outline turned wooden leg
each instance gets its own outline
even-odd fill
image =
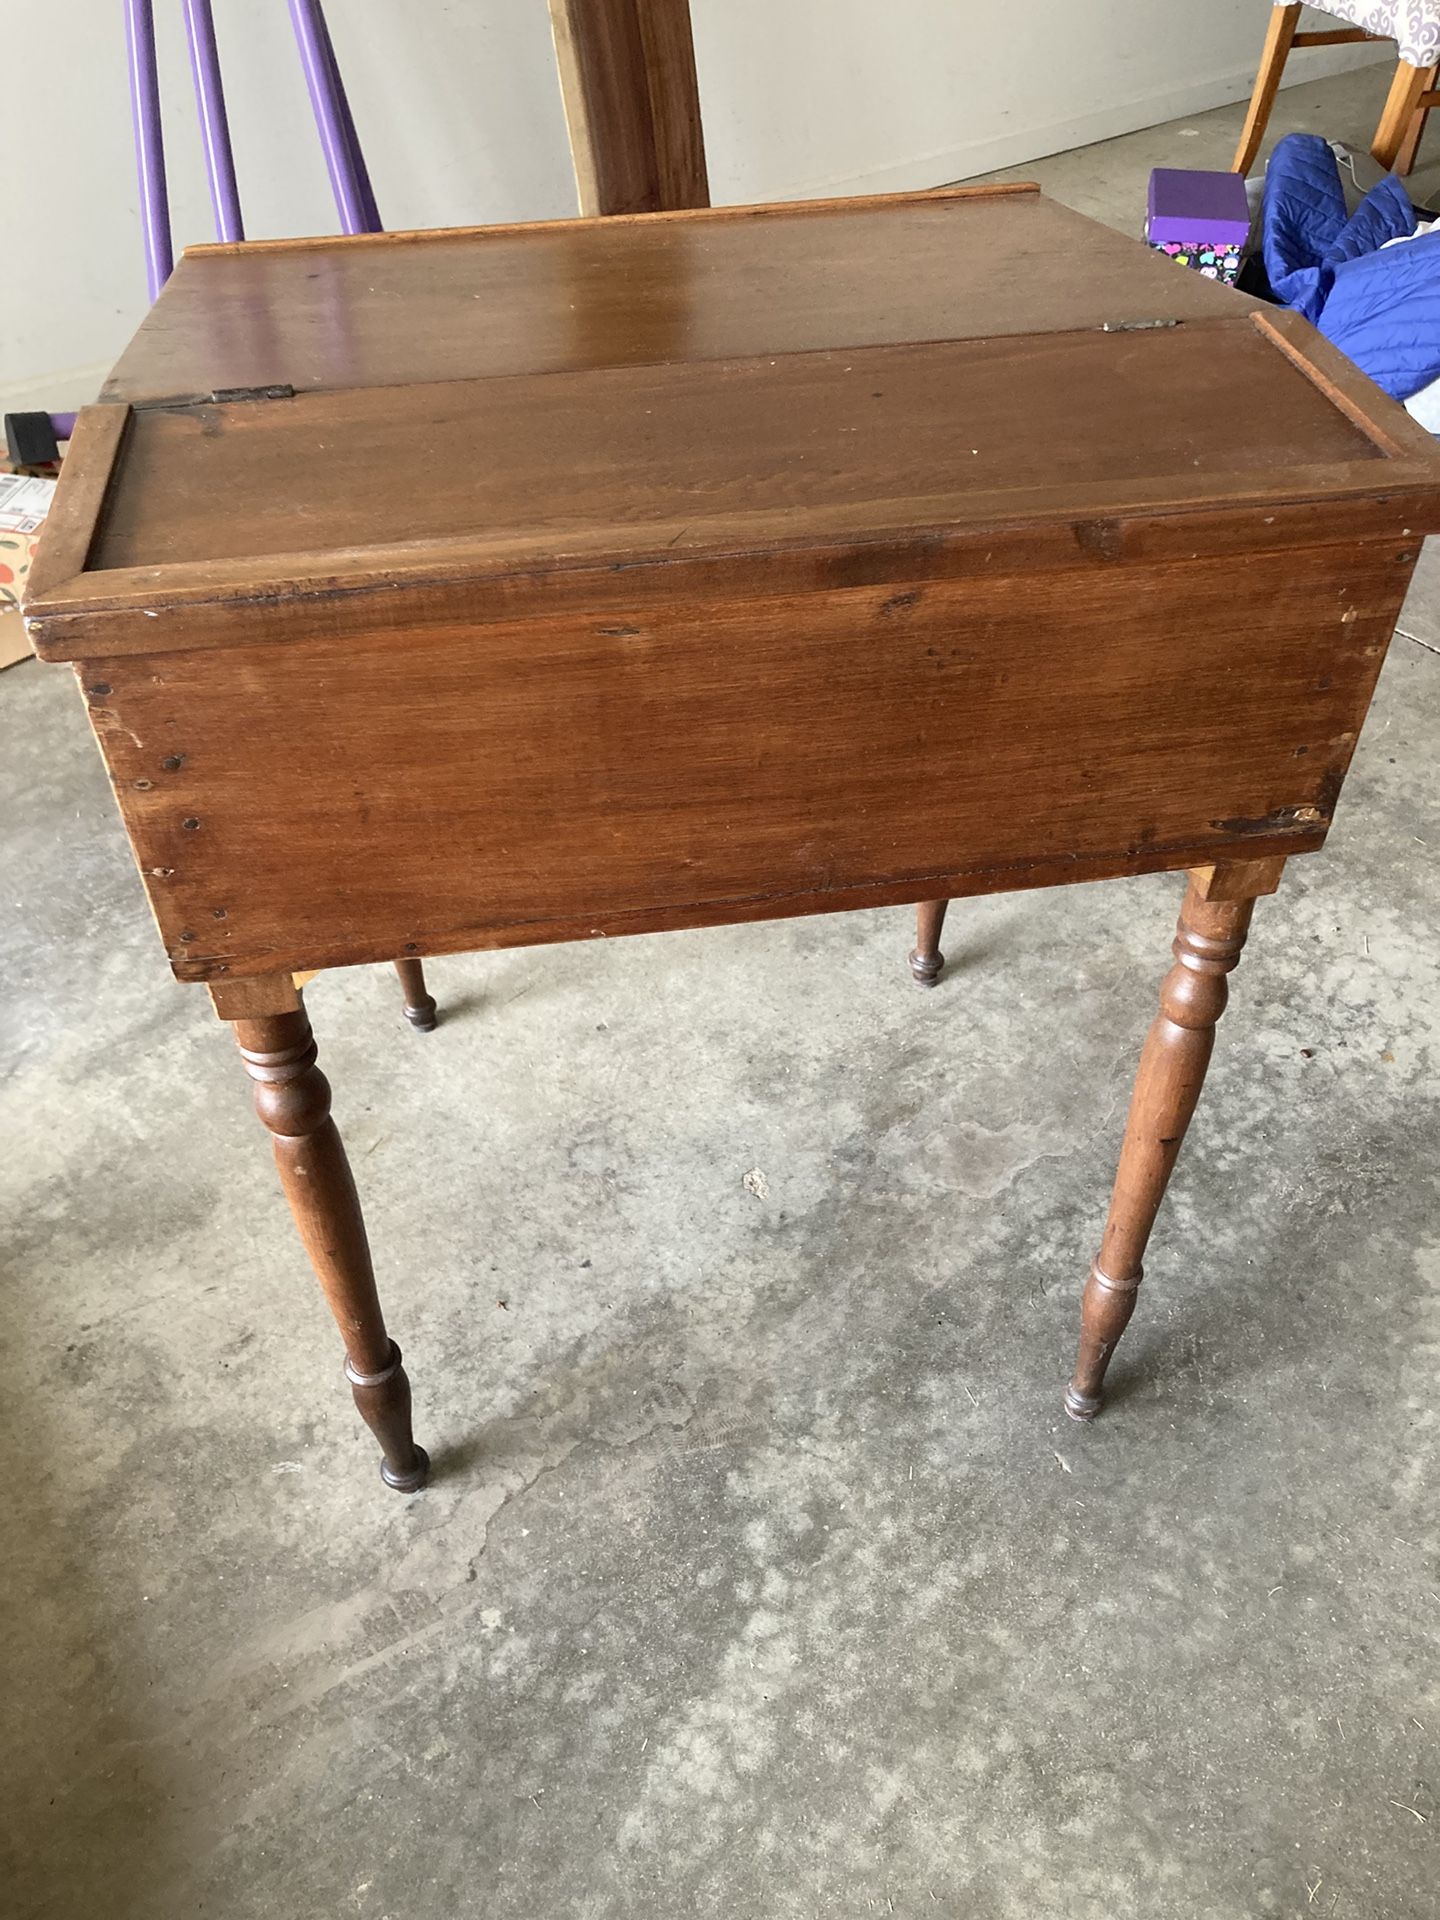
[[[1286,63],[1294,41],[1302,10],[1301,4],[1273,5],[1252,98],[1232,170],[1241,175],[1248,174],[1262,143]]]
[[[396,959],[394,965],[402,985],[405,1000],[404,1011],[407,1021],[419,1031],[432,1031],[437,1026],[437,1004],[426,988],[422,961],[418,958]]]
[[[307,1015],[298,1007],[289,1011],[232,1020],[242,1059],[255,1087],[255,1107],[273,1137],[275,1157],[288,1202],[346,1347],[345,1369],[357,1408],[382,1447],[381,1476],[389,1487],[410,1493],[424,1484],[430,1462],[411,1434],[411,1391],[398,1348],[387,1334],[377,1293],[361,1208],[342,1141],[330,1114],[330,1087],[316,1063],[316,1049]]]
[[[1065,1396],[1066,1411],[1076,1420],[1091,1420],[1100,1409],[1105,1369],[1133,1311],[1147,1242],[1201,1091],[1213,1047],[1216,1024],[1227,1004],[1227,977],[1241,958],[1256,895],[1275,891],[1284,861],[1262,861],[1201,869],[1191,874],[1173,947],[1175,963],[1162,984],[1159,1010],[1143,1047],[1102,1246],[1084,1287],[1079,1352],[1074,1376]]]
[[[935,985],[945,964],[939,943],[949,900],[921,903],[917,908],[916,946],[909,956],[909,966],[915,983],[923,988]]]
[[[1429,108],[1427,100],[1434,87],[1437,71],[1435,67],[1417,68],[1402,60],[1398,65],[1373,144],[1372,156],[1380,165],[1402,176],[1412,171]]]

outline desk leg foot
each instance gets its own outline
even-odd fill
[[[1065,1411],[1075,1420],[1090,1421],[1100,1411],[1105,1370],[1133,1311],[1143,1275],[1142,1257],[1201,1090],[1228,993],[1227,978],[1242,956],[1256,895],[1274,890],[1283,862],[1268,861],[1202,869],[1191,875],[1173,947],[1176,962],[1162,984],[1159,1009],[1142,1051],[1101,1251],[1090,1270],[1082,1298],[1082,1327],[1075,1373],[1065,1396]]]
[[[914,983],[923,988],[934,987],[946,962],[939,944],[949,900],[921,903],[917,908],[916,946],[907,958]]]
[[[282,1186],[346,1348],[346,1371],[358,1410],[381,1444],[385,1484],[408,1493],[423,1485],[428,1468],[427,1456],[414,1443],[411,1427],[411,1395],[398,1348],[387,1333],[379,1301],[360,1204],[341,1138],[330,1114],[330,1087],[316,1063],[316,1049],[307,1015],[300,1009],[233,1021],[243,1063],[254,1084],[256,1110],[271,1134]]]
[[[418,1031],[428,1032],[435,1029],[438,1017],[436,1002],[427,990],[422,961],[414,958],[397,959],[394,964],[401,983],[405,1001],[404,1010],[406,1020]]]

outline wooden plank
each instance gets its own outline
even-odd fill
[[[549,7],[581,212],[588,216],[704,207],[710,200],[688,0],[550,0]]]
[[[1272,7],[1253,91],[1232,170],[1241,175],[1248,174],[1262,143],[1288,58],[1296,39],[1296,30],[1303,10],[1297,0],[1292,4],[1280,4]]]
[[[1290,362],[1307,375],[1329,402],[1387,454],[1433,465],[1437,456],[1434,437],[1300,314],[1267,307],[1251,316],[1254,328],[1277,346]]]
[[[995,894],[1184,871],[1205,872],[1204,862],[1216,858],[1212,835],[1202,843],[1154,848],[1127,847],[1111,854],[1046,856],[1001,866],[984,867],[786,895],[768,893],[748,898],[643,909],[625,914],[570,916],[501,927],[430,931],[425,936],[424,957],[638,936],[833,913],[916,906],[918,896],[942,896],[946,902]],[[350,965],[387,964],[391,958],[383,942],[369,941],[354,928],[330,937],[313,956],[315,974]],[[1329,825],[1302,830],[1293,827],[1245,842],[1244,853],[1285,864],[1292,858],[1322,849]],[[228,960],[173,958],[170,967],[177,981],[213,987],[232,978],[239,984],[247,976],[231,973]]]
[[[244,978],[221,976],[210,982],[210,996],[217,1015],[227,1021],[262,1019],[298,1010],[301,1004],[300,990],[313,975],[293,976],[288,972],[251,975]]]
[[[24,589],[26,605],[84,572],[111,478],[129,425],[131,409],[124,405],[97,405],[80,411],[62,470],[62,478],[45,521]]]
[[[1371,149],[1372,157],[1386,171],[1408,172],[1413,164],[1422,128],[1416,121],[1423,110],[1422,102],[1436,71],[1433,67],[1416,67],[1402,59],[1398,63]]]
[[[859,195],[715,205],[606,216],[606,229],[642,228],[672,223],[709,227],[796,216],[842,215],[854,209],[874,209],[918,203],[1014,198],[1043,199],[1039,184],[1033,181],[999,182],[993,181]],[[357,234],[294,235],[237,241],[196,242],[185,249],[181,260],[196,262],[217,258],[300,252],[390,252],[425,249],[443,243],[571,232],[586,233],[595,231],[594,216],[579,216],[441,228],[393,229]]]
[[[250,604],[265,617],[243,632],[248,644],[285,645],[338,633],[350,622],[388,633],[399,650],[412,629],[462,622],[474,631],[516,619],[565,617],[622,626],[676,600],[771,597],[870,585],[907,591],[930,584],[996,579],[1022,568],[1033,575],[1191,561],[1204,552],[1217,570],[1256,551],[1257,533],[1297,554],[1366,539],[1388,540],[1392,564],[1410,575],[1424,531],[1440,531],[1440,499],[1431,470],[1399,462],[1385,468],[1386,491],[1377,498],[1375,465],[1292,470],[1288,494],[1179,511],[1152,499],[1093,514],[1083,497],[1070,502],[1074,518],[1057,522],[1045,503],[963,528],[917,522],[896,533],[863,539],[806,537],[764,551],[691,554],[677,548],[644,555],[597,553],[544,567],[485,567],[461,543],[415,541],[395,548],[285,557],[282,568],[271,561],[86,574],[33,606],[26,620],[35,652],[46,661],[68,661],[223,648],[238,640],[237,616]]]
[[[1386,541],[1252,556],[1217,574],[1208,554],[1187,563],[999,578],[895,593],[879,589],[657,610],[634,624],[530,620],[477,632],[461,624],[394,633],[346,630],[289,647],[246,646],[108,661],[91,710],[172,962],[184,977],[259,972],[829,908],[1302,851],[1322,840],[1409,576]]]
[[[1213,902],[1235,902],[1268,896],[1278,891],[1286,863],[1284,856],[1263,860],[1209,865],[1191,870],[1190,878],[1200,899]]]
[[[1292,45],[1298,48],[1325,47],[1391,39],[1393,44],[1393,37],[1372,33],[1362,28],[1341,29],[1298,32],[1293,37]]]
[[[95,571],[263,561],[273,570],[296,548],[339,553],[393,540],[398,502],[426,539],[463,541],[475,558],[506,566],[582,555],[762,548],[796,537],[852,538],[919,524],[970,525],[1037,502],[1050,511],[1102,514],[1137,498],[1182,507],[1294,491],[1296,470],[1384,463],[1369,432],[1245,320],[1104,338],[1084,333],[914,345],[510,378],[137,413],[90,566]],[[1014,392],[1028,395],[1024,418],[1015,418]]]
[[[257,244],[187,253],[105,386],[105,397],[143,403],[281,383],[303,390],[361,387],[911,342],[1088,329],[1121,320],[1217,320],[1247,313],[1254,303],[1027,189],[970,190],[420,235]]]

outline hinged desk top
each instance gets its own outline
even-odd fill
[[[65,489],[78,519],[68,556],[48,555],[30,609],[49,658],[193,643],[165,610],[261,597],[275,610],[267,630],[284,632],[276,592],[342,582],[350,591],[457,569],[498,584],[471,600],[472,615],[525,610],[517,571],[679,564],[741,552],[767,557],[766,583],[795,579],[794,556],[904,537],[957,544],[1008,527],[1345,502],[1434,482],[1427,438],[1344,367],[1313,333],[1025,190],[956,190],[894,199],[418,235],[201,248],[187,255],[85,422]]]
[[[27,606],[40,654],[76,660],[173,966],[192,979],[974,891],[1313,848],[1322,842],[1422,533],[1440,528],[1440,475],[1430,439],[1301,321],[1255,305],[1024,189],[983,190],[424,235],[201,248],[186,258],[76,435]]]

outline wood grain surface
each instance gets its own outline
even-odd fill
[[[1205,319],[1244,314],[1256,304],[1041,196],[1033,189],[982,188],[781,206],[456,231],[193,249],[185,255],[103,390],[103,398],[140,403],[281,382],[299,389],[337,389],[922,341],[1065,331],[1142,318]]]
[[[1115,337],[1070,333],[492,379],[134,414],[90,561],[91,570],[151,568],[369,547],[391,538],[406,517],[431,540],[463,540],[475,557],[509,567],[573,555],[768,546],[796,537],[862,537],[923,524],[971,525],[1042,495],[1062,510],[1102,515],[1157,497],[1176,507],[1285,496],[1300,469],[1382,461],[1380,449],[1244,318]],[[1231,407],[1249,423],[1243,436],[1215,432],[1215,415]],[[1017,420],[1014,393],[1028,402]]]
[[[688,0],[548,0],[581,214],[595,216],[703,207],[709,200],[702,122]]]
[[[364,631],[339,620],[328,639],[108,660],[81,677],[171,961],[185,978],[257,972],[948,895],[1215,860],[1236,844],[1256,858],[1321,843],[1411,569],[1385,541],[1233,560],[1219,579],[1206,558],[1157,567],[1111,566],[897,590],[889,587],[637,611],[633,617]]]

